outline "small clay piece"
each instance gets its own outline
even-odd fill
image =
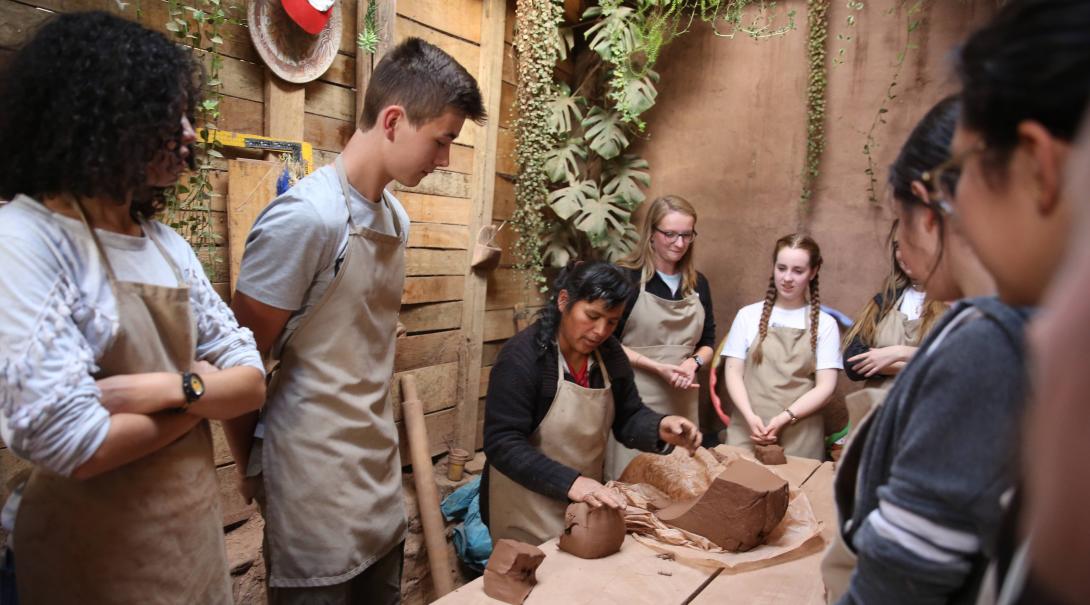
[[[484,573],[484,593],[490,597],[514,605],[522,604],[536,584],[536,570],[545,557],[545,553],[535,546],[509,539],[501,539],[495,544]]]
[[[747,551],[763,543],[784,517],[788,503],[788,483],[759,464],[743,459],[732,461],[715,479],[707,491],[697,499],[677,503],[656,513],[659,519],[667,524],[704,537],[725,550],[735,552]]]
[[[626,532],[623,514],[620,510],[603,507],[595,509],[584,503],[571,503],[565,511],[565,528],[559,539],[559,549],[584,559],[595,559],[608,556],[619,551],[624,540]]]
[[[755,444],[753,447],[755,457],[760,462],[766,465],[777,465],[786,464],[786,459],[783,447],[775,444],[767,445],[759,445]]]

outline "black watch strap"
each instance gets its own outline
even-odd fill
[[[191,372],[181,372],[182,384],[182,388],[186,402],[178,410],[185,411],[204,394],[203,382],[200,376]]]

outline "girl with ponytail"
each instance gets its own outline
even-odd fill
[[[728,443],[735,445],[780,444],[789,455],[821,459],[824,453],[823,422],[819,413],[833,393],[842,363],[839,346],[839,330],[834,319],[820,310],[819,273],[823,260],[817,242],[802,233],[781,237],[774,246],[772,272],[764,300],[744,307],[739,311],[721,348],[721,354],[726,360],[725,379],[728,393],[735,405],[728,424]],[[713,388],[713,403],[722,410]]]

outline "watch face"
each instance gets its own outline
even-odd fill
[[[203,395],[205,388],[202,379],[198,375],[194,374],[190,374],[190,383],[191,389],[195,396],[199,397]]]

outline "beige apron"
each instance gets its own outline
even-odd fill
[[[660,298],[641,288],[621,339],[623,345],[655,361],[677,365],[692,355],[703,331],[705,312],[695,291],[677,302]],[[668,415],[680,415],[699,425],[698,413],[699,389],[680,390],[671,386],[656,373],[634,367],[635,380],[642,402],[655,412]],[[640,452],[623,446],[610,434],[606,458],[606,478],[618,479],[631,461]]]
[[[69,479],[36,467],[23,491],[14,533],[15,549],[18,553],[17,579],[20,602],[26,605],[49,604],[227,604],[232,602],[210,432],[207,420],[173,443],[138,460],[86,480]],[[196,333],[186,285],[181,273],[149,230],[144,231],[174,271],[179,287],[118,281],[94,230],[88,225],[114,294],[119,320],[118,330],[98,362],[100,369],[95,378],[151,372],[179,372],[190,368],[195,352]]]
[[[811,348],[808,329],[769,326],[763,345],[763,363],[754,363],[752,354],[747,354],[744,371],[744,384],[753,412],[767,423],[815,386],[814,354]],[[824,458],[824,424],[822,414],[816,413],[801,419],[794,425],[784,425],[778,436],[778,444],[784,448],[786,454],[820,460]],[[748,447],[752,446],[749,424],[735,406],[728,429],[728,444]]]
[[[404,280],[405,243],[397,215],[384,196],[384,206],[391,216],[397,236],[354,225],[352,220],[348,184],[340,157],[336,166],[349,216],[349,234],[346,258],[326,292],[283,345],[275,378],[271,382],[264,415],[264,440],[261,446],[270,586],[277,587],[325,586],[347,582],[403,541],[407,521],[401,495],[401,465],[393,409],[386,401],[393,372],[395,334]]]
[[[922,323],[922,318],[911,320],[899,309],[904,294],[879,322],[876,328],[874,348],[880,348],[903,345],[918,346],[922,336],[920,328]],[[887,389],[892,386],[895,376],[876,375],[866,380],[865,384],[867,388],[880,388]]]
[[[857,557],[847,545],[843,531],[847,520],[851,518],[860,463],[867,436],[873,425],[874,411],[881,406],[887,393],[885,390],[865,389],[857,393],[867,395],[873,403],[858,425],[850,438],[838,463],[834,484],[834,496],[837,506],[837,527],[832,542],[825,552],[821,566],[822,574],[826,590],[826,601],[831,604],[839,600],[847,591],[851,575],[856,565]]]
[[[546,415],[529,439],[530,443],[551,459],[575,469],[583,476],[602,482],[607,436],[611,429],[615,411],[610,379],[601,358],[594,352],[606,383],[602,389],[586,388],[565,380],[562,356],[558,353],[558,381],[556,394]],[[493,541],[509,538],[535,546],[560,535],[563,530],[564,512],[570,502],[550,498],[522,485],[507,477],[495,467],[491,467],[489,473],[489,528]]]

